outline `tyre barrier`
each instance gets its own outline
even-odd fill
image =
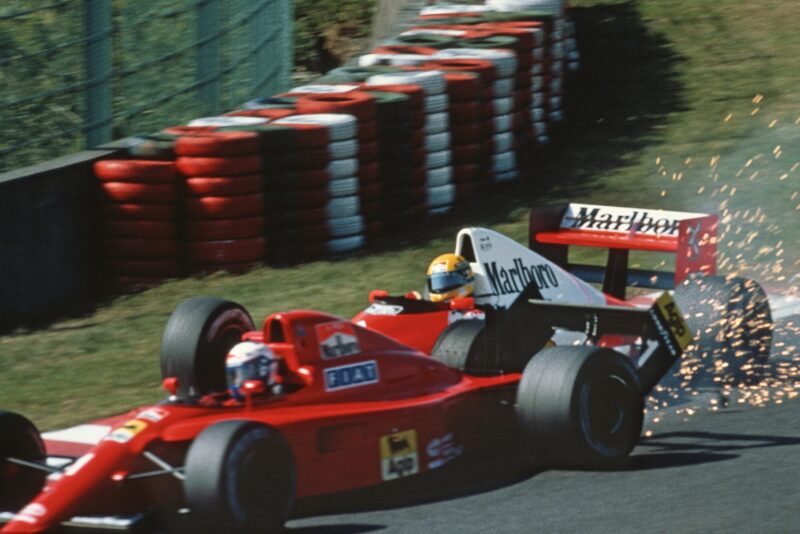
[[[185,247],[187,267],[191,273],[225,268],[240,272],[267,258],[265,235],[263,160],[261,150],[261,139],[255,131],[216,131],[197,135],[179,137],[175,144],[176,166],[185,179]],[[266,120],[252,117],[220,117],[189,122],[189,126],[250,127],[266,124]]]
[[[178,181],[179,175],[174,162],[154,160],[104,160],[94,163],[94,174],[99,179],[103,197],[100,226],[102,235],[100,239],[101,252],[100,271],[104,283],[116,290],[132,286],[148,286],[165,279],[177,277],[183,274],[180,258],[178,240]]]
[[[425,7],[415,25],[357,59],[358,65],[336,68],[314,82],[277,95],[254,99],[223,115],[203,118],[128,140],[128,160],[99,162],[95,169],[105,200],[102,206],[103,265],[116,281],[147,283],[188,272],[245,271],[265,261],[300,260],[358,250],[372,238],[426,221],[426,216],[443,214],[476,198],[494,183],[516,180],[528,149],[548,143],[552,127],[563,119],[564,72],[576,69],[579,63],[574,24],[567,19],[561,0],[487,0],[486,5],[444,5]]]

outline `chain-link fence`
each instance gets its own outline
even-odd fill
[[[145,133],[192,118],[230,110],[249,98],[273,94],[289,87],[292,65],[292,0],[66,0],[56,1],[4,0],[0,9],[0,130],[0,171],[35,163],[135,134]]]

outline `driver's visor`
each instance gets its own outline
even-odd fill
[[[428,290],[432,293],[444,293],[458,288],[472,281],[471,278],[466,275],[464,271],[455,271],[453,272],[434,273],[428,276]]]
[[[245,381],[256,377],[256,366],[254,362],[247,362],[235,367],[230,367],[226,369],[227,375],[227,379],[229,387],[236,388],[241,387]]]

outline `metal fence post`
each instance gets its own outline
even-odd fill
[[[197,61],[198,98],[200,102],[202,113],[214,115],[219,113],[221,108],[220,73],[221,54],[220,49],[220,30],[221,12],[219,0],[202,0],[197,3],[197,39],[199,43]]]
[[[277,90],[284,91],[291,87],[292,74],[294,67],[294,0],[283,0],[281,3],[283,7],[283,12],[280,23],[282,28],[283,38],[280,43],[280,48],[282,51],[281,69],[278,74],[277,83],[281,85]]]
[[[90,148],[112,141],[112,98],[111,85],[112,63],[112,3],[104,0],[84,0],[86,48],[86,109],[84,118],[86,145]]]
[[[269,75],[270,53],[271,48],[282,44],[278,40],[264,41],[264,36],[273,30],[277,39],[279,32],[274,29],[281,21],[274,21],[271,25],[268,6],[274,0],[262,0],[261,5],[249,23],[250,37],[253,52],[250,68],[252,73],[253,87],[252,96],[257,97],[268,96],[275,84],[274,77]]]

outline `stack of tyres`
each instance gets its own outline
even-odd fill
[[[94,175],[100,180],[104,199],[102,206],[101,235],[102,260],[100,271],[104,279],[115,289],[137,288],[153,284],[165,279],[183,275],[178,227],[178,174],[174,162],[146,160],[102,160],[94,164]]]
[[[517,69],[517,57],[514,51],[505,49],[470,48],[466,47],[442,50],[433,57],[437,59],[477,59],[490,61],[495,68],[495,79],[492,90],[493,98],[485,113],[489,116],[492,126],[491,135],[496,139],[504,137],[503,134],[510,134],[512,141],[514,136],[515,117],[514,112],[514,86]],[[515,151],[505,143],[496,143],[492,156],[491,171],[492,178],[496,183],[514,180],[519,176]]]
[[[483,190],[489,176],[491,157],[495,150],[504,151],[511,150],[514,141],[511,133],[507,132],[494,136],[493,107],[494,96],[495,66],[489,61],[473,59],[432,59],[421,66],[422,69],[442,70],[445,74],[452,103],[450,117],[453,153],[454,180],[457,190],[458,203],[468,202]]]
[[[565,22],[565,43],[564,41],[567,65],[567,70],[570,72],[575,72],[580,70],[580,64],[581,56],[578,48],[576,36],[576,26],[574,20],[568,18]]]
[[[478,16],[483,13],[492,12],[494,8],[484,5],[460,4],[446,4],[442,5],[434,5],[423,8],[420,12],[420,19],[438,19],[460,17],[467,17]]]
[[[244,131],[214,132],[183,136],[175,142],[176,166],[185,179],[186,195],[184,201],[186,248],[187,261],[190,272],[211,272],[221,270],[232,272],[243,272],[259,265],[267,259],[267,241],[265,237],[265,211],[260,138],[257,133]]]
[[[533,64],[531,68],[530,121],[536,144],[540,146],[547,145],[550,141],[547,115],[548,93],[550,86],[550,65],[547,59],[547,48],[548,34],[546,25],[540,21],[508,21],[504,22],[484,23],[475,26],[479,29],[487,28],[502,31],[525,31],[531,34],[534,44],[532,55]]]
[[[425,95],[425,122],[424,151],[414,155],[416,164],[424,160],[426,176],[426,189],[428,214],[435,215],[447,213],[451,210],[455,201],[455,188],[452,181],[453,177],[451,143],[451,136],[449,132],[449,102],[444,75],[441,71],[408,71],[373,76],[368,79],[369,85],[392,85],[403,84],[420,85]]]
[[[369,77],[377,75],[397,72],[401,70],[399,67],[385,66],[346,66],[344,67],[339,67],[330,71],[325,75],[317,79],[314,83],[323,84],[360,83],[366,82]]]
[[[297,111],[302,114],[343,114],[356,117],[357,123],[356,150],[355,154],[358,164],[358,192],[362,217],[360,221],[362,234],[373,237],[378,236],[382,230],[381,212],[382,192],[380,181],[380,143],[378,137],[378,105],[373,95],[360,91],[349,91],[336,94],[319,94],[302,96],[297,99]]]
[[[359,137],[358,118],[348,114],[313,113],[296,115],[275,121],[273,125],[293,128],[295,135],[296,152],[281,170],[287,182],[282,186],[281,200],[285,206],[276,222],[284,230],[280,248],[291,260],[303,260],[317,258],[330,254],[342,254],[360,249],[364,246],[366,225],[362,214],[359,181]]]

